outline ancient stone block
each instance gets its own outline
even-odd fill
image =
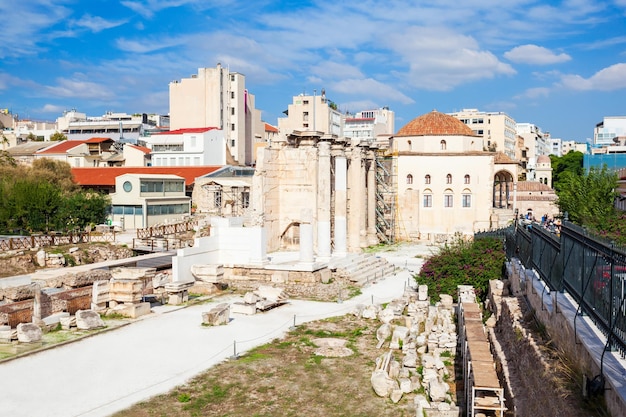
[[[231,310],[233,313],[251,315],[256,314],[256,304],[248,304],[240,302],[236,302],[231,304]]]
[[[105,325],[99,314],[93,311],[89,310],[78,310],[76,313],[76,325],[78,329],[83,330],[90,330],[105,327]]]
[[[202,312],[202,320],[204,324],[213,325],[221,325],[228,324],[230,320],[230,306],[226,303],[222,303],[217,305],[207,312]]]
[[[42,338],[42,331],[40,327],[32,323],[21,323],[17,325],[17,338],[20,343],[29,343],[40,342]]]

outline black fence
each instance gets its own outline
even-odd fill
[[[566,292],[577,302],[579,315],[588,315],[607,338],[606,348],[619,351],[622,357],[626,357],[626,251],[605,240],[591,235],[584,229],[564,220],[557,234],[536,223],[525,225],[517,224],[502,231],[508,259],[517,258],[526,268],[535,270],[551,291]],[[475,238],[490,236],[500,236],[496,232],[476,233]]]

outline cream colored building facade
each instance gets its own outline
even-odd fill
[[[391,140],[392,155],[397,156],[397,194],[398,204],[396,224],[397,235],[402,240],[422,240],[432,242],[442,242],[457,234],[469,236],[478,231],[502,227],[513,221],[516,207],[515,192],[520,167],[518,162],[501,153],[484,151],[482,137],[474,133],[471,128],[452,116],[434,111],[414,119],[398,131]]]
[[[378,109],[361,111],[351,115],[344,115],[344,137],[360,140],[374,140],[381,135],[392,135],[395,131],[395,114],[388,107]]]
[[[224,131],[226,140],[233,157],[239,164],[252,165],[254,158],[254,143],[263,140],[264,130],[264,124],[261,120],[261,112],[255,108],[255,97],[246,90],[244,75],[230,70],[218,64],[215,68],[198,68],[198,74],[178,81],[174,81],[169,84],[170,114],[170,128],[174,130],[186,128],[192,128],[215,127]]]
[[[305,131],[317,132],[333,135],[339,137],[343,136],[342,114],[338,111],[336,105],[326,97],[325,90],[322,89],[321,95],[302,95],[294,96],[292,104],[288,105],[287,114],[286,118],[278,118],[278,125],[279,135],[283,140],[294,131],[307,132]]]
[[[190,197],[185,195],[185,180],[181,177],[169,174],[123,174],[115,178],[115,193],[111,194],[111,202],[112,206],[111,217],[112,223],[119,225],[124,229],[144,228],[160,224],[177,222],[190,215]]]
[[[460,111],[448,114],[458,119],[469,127],[474,133],[474,134],[483,138],[483,149],[503,153],[512,159],[516,159],[516,147],[517,143],[516,124],[515,120],[504,112],[484,112],[477,109],[464,109]]]

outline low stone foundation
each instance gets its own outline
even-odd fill
[[[347,288],[351,285],[348,280],[337,278],[330,280],[331,272],[327,267],[316,271],[302,271],[276,270],[261,268],[250,268],[238,266],[230,267],[225,266],[223,280],[230,287],[238,290],[249,291],[255,290],[261,285],[280,286],[290,298],[299,298],[335,301],[340,298],[344,299],[348,297]]]

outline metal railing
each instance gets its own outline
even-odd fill
[[[626,252],[611,243],[590,234],[584,229],[565,220],[558,234],[546,230],[538,223],[533,223],[530,227],[519,224],[505,230],[505,246],[508,259],[517,258],[527,268],[535,271],[551,291],[568,292],[577,304],[579,315],[588,315],[603,334],[607,337],[606,348],[619,351],[622,357],[626,357]],[[474,238],[480,238],[488,235],[477,233]]]
[[[0,239],[0,251],[27,250],[44,247],[53,246],[72,245],[81,243],[100,242],[115,242],[115,232],[95,233],[81,232],[83,233],[61,234],[37,235],[27,236],[11,237]]]
[[[156,237],[161,237],[174,234],[187,232],[188,231],[194,230],[194,227],[197,226],[197,220],[191,220],[186,222],[176,223],[171,224],[154,226],[146,228],[136,230],[137,236],[140,239]]]

